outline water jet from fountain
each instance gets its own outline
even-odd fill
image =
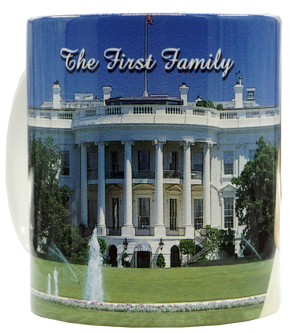
[[[53,273],[54,285],[55,289],[54,290],[54,295],[57,296],[58,296],[58,275],[59,275],[57,270],[55,266],[55,269]]]
[[[101,253],[97,235],[97,228],[95,228],[90,242],[89,256],[89,260],[88,264],[86,284],[85,295],[85,299],[92,301],[103,302],[104,293],[103,295],[102,274],[103,258]]]
[[[52,274],[48,273],[48,278],[47,293],[49,295],[51,295],[51,275]]]
[[[53,244],[52,245],[53,248],[49,247],[48,249],[57,256],[65,263],[69,270],[71,272],[77,283],[81,283],[80,282],[72,269],[70,264],[58,248]]]

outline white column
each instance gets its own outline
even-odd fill
[[[183,144],[183,200],[183,209],[185,233],[185,236],[194,238],[194,228],[192,225],[192,211],[191,206],[192,208],[191,185],[191,145],[194,145],[194,142],[189,141],[185,141]]]
[[[126,141],[121,143],[124,144],[124,223],[122,229],[122,236],[134,236],[134,230],[132,218],[132,147],[133,141]]]
[[[97,212],[97,223],[98,235],[106,236],[105,210],[105,201],[106,203],[105,194],[105,146],[106,146],[105,142],[101,141],[96,143],[98,146],[98,191]]]
[[[211,145],[210,143],[206,143],[204,153],[204,158],[203,187],[203,205],[204,221],[204,225],[210,225],[211,223],[211,204],[210,185],[211,187],[210,178],[210,153]]]
[[[164,225],[164,216],[163,212],[164,208],[163,193],[164,188],[163,187],[163,146],[166,142],[164,141],[155,140],[153,143],[155,146],[155,219],[154,236],[161,237],[166,235],[166,229]]]
[[[87,152],[86,143],[81,143],[80,148],[81,146],[81,223],[87,227],[88,227],[88,212],[87,191]]]
[[[236,176],[240,175],[243,170],[246,163],[245,152],[245,151],[247,144],[243,142],[244,143],[239,143],[237,144],[238,160],[238,170],[237,174],[235,174]]]

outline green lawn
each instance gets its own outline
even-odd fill
[[[161,269],[104,268],[103,273],[105,296],[105,301],[112,302],[153,303],[180,302],[191,302],[235,298],[244,297],[266,293],[272,267],[273,259],[268,261],[243,264],[205,267]],[[84,295],[86,266],[77,265],[73,265],[75,274],[81,283],[77,283],[65,264],[61,263],[32,258],[31,264],[32,274],[31,284],[33,288],[46,293],[47,287],[48,273],[52,273],[56,267],[59,274],[59,296],[83,299]]]
[[[266,293],[273,262],[273,260],[267,261],[233,265],[163,269],[142,269],[104,268],[103,273],[105,296],[105,301],[116,302],[149,303],[180,302],[191,302],[244,297]],[[112,312],[88,309],[76,308],[49,302],[32,296],[32,311],[40,316],[70,322],[94,325],[110,326],[165,327],[196,326],[223,324],[251,320],[259,317],[262,309],[262,305],[256,305],[245,307],[229,309],[187,312]],[[52,274],[56,266],[59,274],[59,296],[83,299],[87,266],[73,265],[74,272],[81,283],[77,283],[65,264],[56,262],[32,258],[31,262],[32,276],[31,284],[34,289],[47,293],[48,272]]]
[[[92,325],[111,326],[140,327],[173,327],[196,326],[211,325],[226,324],[251,320],[259,317],[262,309],[262,305],[255,305],[248,307],[232,309],[189,312],[163,313],[155,312],[156,313],[126,312],[113,312],[94,310],[82,309],[64,306],[59,304],[54,304],[37,298],[32,296],[32,311],[36,314],[45,317],[68,322]]]

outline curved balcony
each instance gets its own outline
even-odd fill
[[[79,128],[85,126],[97,125],[120,124],[176,124],[193,125],[212,126],[222,128],[251,127],[279,125],[280,121],[280,112],[278,107],[274,107],[232,110],[227,110],[221,111],[214,109],[192,106],[183,106],[157,105],[131,105],[109,106],[103,106],[96,108],[86,108],[75,111],[61,110],[29,109],[28,116],[28,124],[31,126],[57,128]]]
[[[222,128],[261,126],[275,125],[280,123],[279,108],[266,108],[219,111],[215,109],[187,106],[153,105],[149,106],[141,105],[124,105],[120,106],[105,106],[92,110],[85,109],[76,111],[72,126],[77,127],[95,124],[135,124],[139,123],[176,124],[214,126]]]
[[[132,174],[133,179],[154,179],[155,177],[155,171],[133,171]],[[178,171],[168,170],[164,170],[163,173],[163,178],[167,180],[170,179],[176,179],[180,180],[184,178],[182,172]],[[111,171],[111,170],[105,172],[105,178],[108,179],[113,180],[124,179],[124,171]],[[98,180],[98,169],[87,169],[87,178],[89,181],[92,180]],[[194,180],[201,180],[201,184],[202,183],[203,177],[202,171],[193,171],[192,169],[191,174],[191,179]]]

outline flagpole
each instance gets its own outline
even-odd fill
[[[145,62],[148,56],[148,26],[147,19],[145,19]],[[147,74],[147,70],[145,67],[144,76],[144,91],[143,95],[144,97],[148,97],[148,90]]]

